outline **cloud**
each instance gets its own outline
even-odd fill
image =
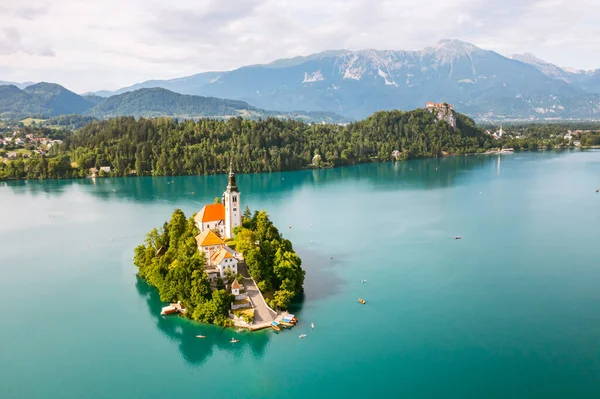
[[[15,28],[10,27],[4,29],[4,38],[0,37],[0,54],[7,55],[12,55],[20,53],[35,56],[54,56],[53,50],[47,45],[29,44],[23,43],[21,39],[22,37],[20,31]]]
[[[35,19],[40,16],[46,15],[49,9],[49,5],[47,4],[40,7],[26,6],[20,7],[15,11],[14,15],[20,18],[31,21]]]
[[[182,0],[170,2],[159,0],[104,0],[100,2],[82,2],[78,0],[58,0],[42,5],[37,0],[4,0],[0,12],[0,67],[4,79],[56,81],[79,92],[104,88],[113,89],[144,80],[179,77],[209,70],[223,70],[333,49],[360,49],[365,48],[414,50],[433,45],[440,39],[456,38],[505,54],[531,52],[550,62],[582,68],[600,68],[600,2],[593,0],[431,0],[424,2],[401,0]]]

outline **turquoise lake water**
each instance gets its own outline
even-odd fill
[[[161,304],[155,291],[137,278],[132,259],[133,249],[151,228],[160,226],[178,206],[189,215],[224,191],[227,176],[101,179],[93,180],[0,183],[0,399],[25,398],[366,398],[379,396],[413,398],[600,398],[600,193],[600,151],[466,157],[367,165],[337,169],[237,176],[243,203],[254,209],[267,209],[280,231],[293,242],[307,272],[304,301],[294,309],[301,323],[291,331],[241,333],[159,315]],[[358,296],[367,299],[367,306],[357,304]],[[238,344],[228,343],[233,335],[241,339]]]

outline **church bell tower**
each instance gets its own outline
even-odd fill
[[[225,206],[225,236],[229,238],[233,238],[233,229],[236,227],[241,225],[241,211],[242,213],[240,198],[240,194],[236,182],[235,174],[233,171],[233,166],[231,162],[227,188],[223,195],[223,202]]]

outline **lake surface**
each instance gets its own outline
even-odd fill
[[[466,157],[367,165],[337,169],[237,176],[242,202],[254,209],[267,209],[280,231],[293,242],[307,272],[304,300],[294,309],[301,321],[292,331],[241,333],[159,315],[161,303],[155,290],[136,278],[132,252],[151,228],[160,226],[178,206],[189,216],[224,191],[227,176],[101,179],[93,180],[0,183],[0,350],[0,398],[25,398],[334,398],[400,397],[411,398],[587,398],[600,396],[600,196],[600,151]],[[367,299],[367,306],[357,304],[358,296]],[[238,344],[228,343],[233,335],[241,339]]]

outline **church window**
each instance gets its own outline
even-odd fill
[[[233,211],[236,212],[237,210],[237,208],[233,208]]]
[[[233,195],[232,200],[235,204],[237,202],[237,198],[238,197],[234,196]]]

